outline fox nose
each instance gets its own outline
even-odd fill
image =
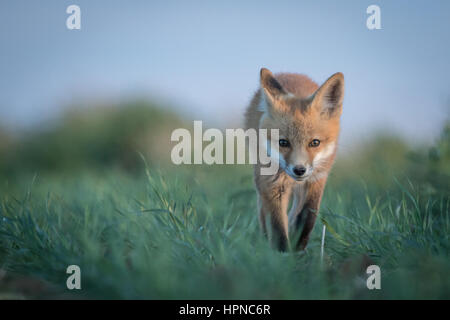
[[[300,165],[299,166],[295,166],[293,169],[294,174],[300,177],[304,175],[306,171],[306,168],[304,166]]]

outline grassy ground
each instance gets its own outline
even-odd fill
[[[247,166],[216,166],[160,167],[154,165],[129,173],[111,166],[101,169],[90,167],[55,172],[23,173],[0,179],[0,298],[18,297],[31,298],[58,298],[233,299],[337,299],[450,298],[450,269],[449,164],[448,129],[436,146],[424,153],[412,152],[396,139],[381,138],[371,142],[358,156],[340,158],[329,180],[318,220],[307,253],[280,253],[272,250],[259,233],[251,168]],[[381,290],[367,290],[363,276],[368,263],[381,266]],[[65,288],[67,265],[80,265],[82,276],[82,291],[70,291]],[[327,225],[323,259],[320,253],[322,227]],[[38,284],[26,291],[18,283]]]
[[[7,193],[1,193],[0,258],[3,269],[44,279],[63,288],[66,278],[65,269],[72,264],[80,265],[82,272],[82,295],[95,298],[263,298],[286,299],[311,298],[450,298],[449,219],[449,198],[441,196],[421,197],[413,185],[404,185],[394,182],[392,193],[369,191],[363,182],[348,189],[330,183],[308,251],[302,254],[274,252],[259,235],[256,216],[255,197],[249,170],[228,168],[224,169],[193,167],[192,170],[163,172],[148,170],[146,179],[137,179],[114,171],[97,174],[86,172],[77,177],[38,177],[21,185],[11,187]],[[360,255],[366,255],[382,269],[382,291],[369,291],[356,279]],[[322,264],[320,257],[320,240],[323,223],[328,225],[325,241],[325,254]],[[354,270],[347,267],[354,263]]]

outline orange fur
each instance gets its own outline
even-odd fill
[[[245,115],[245,125],[247,129],[279,129],[279,138],[288,141],[288,147],[279,147],[280,167],[275,175],[268,176],[260,175],[261,163],[254,166],[255,182],[258,194],[259,214],[262,229],[276,247],[283,251],[289,248],[289,221],[294,233],[302,232],[296,244],[297,249],[305,249],[316,219],[327,177],[335,158],[338,137],[344,87],[344,81],[342,73],[337,73],[331,77],[320,87],[305,75],[285,73],[273,75],[268,69],[261,69],[261,86],[253,97]],[[303,176],[296,174],[300,167],[306,170]],[[293,202],[288,218],[287,211],[291,197]],[[319,145],[313,145],[313,140],[319,141]],[[271,224],[267,230],[267,222]]]

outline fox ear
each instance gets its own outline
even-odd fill
[[[324,84],[314,93],[313,98],[313,105],[318,108],[321,114],[330,118],[335,117],[340,115],[342,111],[342,105],[344,93],[344,77],[341,72],[336,73],[326,80]]]
[[[262,68],[260,72],[260,83],[263,97],[260,108],[261,111],[268,111],[267,109],[273,108],[278,104],[274,103],[280,98],[288,94],[287,92],[268,69]]]
[[[262,68],[260,72],[260,79],[261,87],[266,93],[266,94],[270,95],[270,98],[275,99],[282,95],[288,94],[285,90],[281,85],[275,78],[272,73],[268,69],[264,68]]]

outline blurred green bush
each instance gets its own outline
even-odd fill
[[[41,127],[19,135],[15,135],[0,128],[0,176],[15,176],[19,174],[53,172],[51,173],[76,173],[79,169],[98,170],[117,167],[128,172],[140,172],[144,163],[138,154],[143,153],[150,165],[161,165],[170,164],[170,153],[174,143],[170,141],[171,131],[181,127],[192,129],[192,122],[182,121],[178,115],[156,104],[145,101],[133,101],[117,106],[82,108],[72,108],[57,121],[51,123],[45,128]],[[397,136],[384,133],[374,135],[364,142],[347,150],[343,147],[339,149],[337,162],[331,174],[330,183],[336,187],[346,186],[355,190],[360,189],[362,183],[372,190],[386,190],[393,185],[394,178],[404,182],[410,181],[421,188],[421,193],[433,194],[437,193],[450,194],[450,123],[446,124],[440,137],[433,146],[411,146]]]
[[[14,175],[24,172],[60,172],[88,168],[98,169],[104,167],[116,166],[129,171],[135,171],[143,165],[138,153],[143,153],[151,164],[170,160],[170,135],[172,130],[182,126],[180,119],[173,113],[153,104],[143,101],[135,101],[119,106],[97,107],[79,110],[71,110],[63,115],[56,123],[24,133],[19,136],[13,136],[4,130],[0,132],[0,175]]]

